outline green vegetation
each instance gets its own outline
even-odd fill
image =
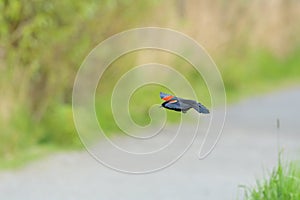
[[[258,94],[292,85],[298,83],[299,83],[300,67],[300,61],[299,57],[300,53],[300,49],[298,48],[283,58],[281,58],[264,49],[257,49],[248,53],[246,57],[240,59],[235,57],[230,59],[225,58],[221,59],[220,64],[222,66],[221,71],[223,76],[223,80],[226,87],[226,91],[229,102],[232,102],[244,97]]]
[[[272,171],[269,178],[263,181],[257,181],[256,187],[250,188],[246,188],[245,196],[245,200],[296,200],[300,199],[300,175],[299,166],[294,163],[287,165],[282,164],[279,160],[277,168]]]
[[[267,3],[262,6],[257,2],[234,0],[230,5],[221,0],[211,2],[192,0],[182,7],[175,1],[96,0],[75,1],[71,0],[51,1],[25,0],[2,0],[0,4],[0,115],[0,167],[15,165],[6,163],[22,163],[18,161],[38,157],[39,151],[43,154],[54,149],[77,148],[81,146],[72,119],[71,95],[75,75],[85,57],[97,44],[115,33],[132,28],[147,26],[169,27],[187,34],[194,38],[206,48],[218,65],[223,76],[228,98],[232,102],[245,96],[261,93],[299,82],[300,70],[300,53],[299,28],[294,21],[299,18],[298,1],[290,1],[279,8],[280,12]],[[186,62],[162,52],[146,52],[149,57],[142,56],[139,51],[118,60],[112,64],[99,84],[96,99],[96,112],[103,128],[111,133],[118,131],[110,110],[110,101],[111,91],[119,77],[127,71],[138,64],[149,62],[156,62],[172,66],[186,77],[194,85],[198,98],[206,105],[210,105],[209,94],[201,76]],[[132,98],[129,105],[133,119],[139,124],[144,125],[150,122],[148,110],[152,105],[161,102],[154,94],[166,89],[156,85],[139,88]],[[169,112],[168,117],[171,122],[178,122],[180,115]],[[269,15],[264,15],[267,6]],[[278,21],[274,23],[274,15]]]
[[[18,152],[13,155],[14,156],[8,157],[0,157],[0,169],[11,169],[18,168],[24,165],[24,163],[26,163],[30,161],[33,161],[37,159],[50,154],[51,153],[55,153],[62,149],[60,149],[56,148],[58,147],[53,145],[54,146],[49,145],[45,146],[39,145],[34,145],[27,150],[22,152]],[[63,150],[70,150],[67,148],[63,148]]]
[[[98,0],[76,1],[71,0],[53,1],[19,0],[5,0],[0,2],[0,89],[1,93],[0,110],[0,162],[11,161],[27,155],[31,152],[37,152],[38,147],[42,149],[67,148],[81,146],[72,120],[71,97],[72,88],[76,72],[84,58],[95,45],[113,34],[133,26],[140,21],[143,16],[147,14],[155,3],[155,1],[137,1]],[[137,14],[141,18],[136,18]]]

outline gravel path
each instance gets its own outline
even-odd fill
[[[220,141],[212,153],[205,160],[198,160],[196,153],[199,148],[200,141],[196,141],[184,156],[172,166],[155,173],[140,175],[132,175],[120,173],[107,168],[99,164],[86,152],[77,152],[57,154],[31,164],[22,169],[2,172],[0,174],[0,200],[18,200],[22,199],[31,200],[109,200],[151,200],[155,199],[170,200],[204,200],[243,199],[243,190],[238,185],[252,185],[256,178],[260,178],[276,165],[277,155],[276,119],[280,118],[281,126],[279,140],[280,145],[284,150],[284,159],[300,159],[300,86],[292,89],[250,99],[228,107],[226,124]]]

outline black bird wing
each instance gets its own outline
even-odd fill
[[[193,108],[200,113],[208,114],[209,112],[209,111],[205,106],[200,103],[196,102],[198,101],[190,100],[186,99],[178,98],[180,102],[181,105],[183,106],[188,105],[192,108]]]
[[[166,101],[161,105],[164,107],[168,109],[169,109],[177,111],[181,111],[185,113],[185,112],[191,108],[193,108],[188,104],[184,103],[178,100],[177,101],[177,97],[175,100]]]

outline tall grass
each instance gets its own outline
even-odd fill
[[[294,163],[284,164],[279,160],[277,167],[271,172],[270,177],[269,177],[262,181],[257,181],[256,186],[246,188],[245,195],[245,200],[300,200],[300,173],[299,166]]]

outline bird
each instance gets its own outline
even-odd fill
[[[185,113],[190,109],[192,108],[196,110],[197,112],[205,114],[209,114],[210,113],[208,109],[205,106],[198,102],[194,100],[185,99],[174,96],[170,94],[165,94],[167,93],[160,92],[160,98],[165,101],[161,104],[161,107],[179,112]]]

